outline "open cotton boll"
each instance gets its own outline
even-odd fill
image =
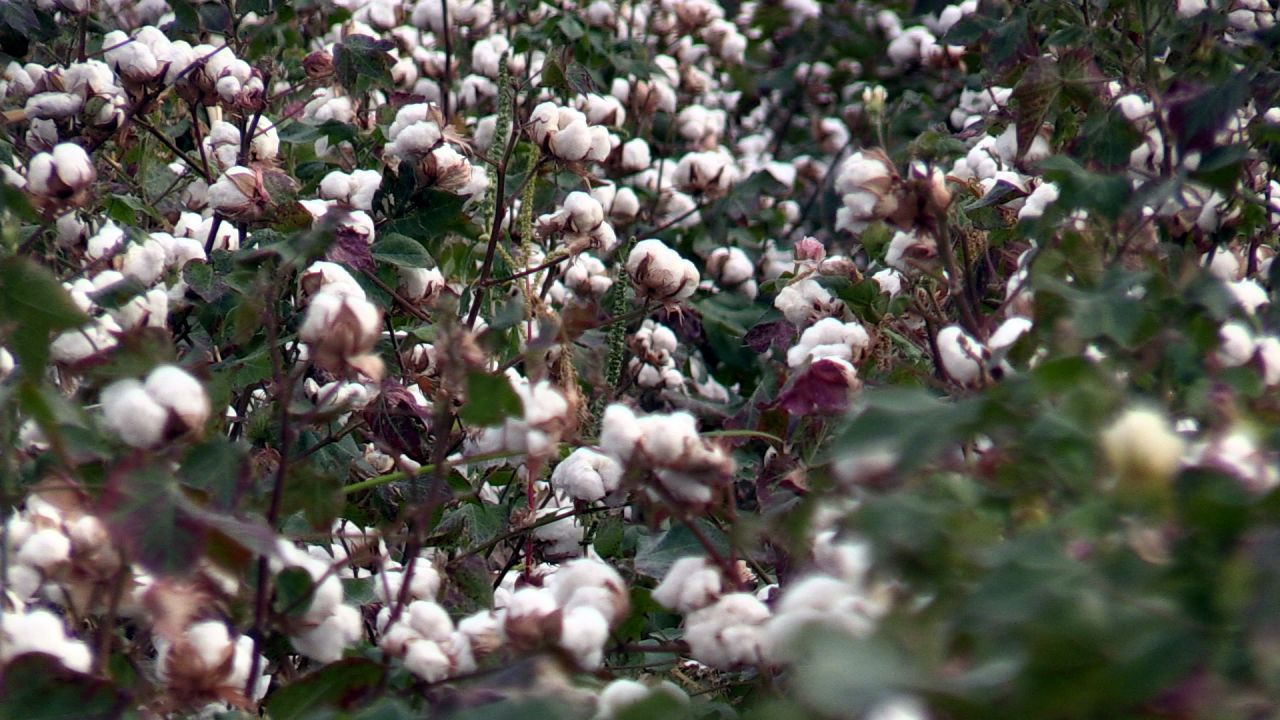
[[[648,239],[638,242],[627,257],[626,268],[638,292],[653,299],[666,302],[687,299],[696,290],[700,277],[694,265],[657,239]]]
[[[585,671],[597,670],[603,662],[603,647],[609,636],[609,626],[604,616],[595,607],[579,606],[566,611],[563,617],[559,642],[560,647],[569,653],[579,668]]]
[[[989,354],[981,344],[957,325],[949,325],[938,332],[936,342],[940,356],[939,361],[943,369],[952,380],[963,385],[971,385],[980,381],[983,375],[986,359]]]
[[[745,593],[733,593],[723,596],[714,604],[687,615],[685,623],[685,639],[690,648],[690,654],[699,661],[718,669],[728,670],[738,666],[759,664],[765,660],[762,644],[763,626],[771,614],[767,606],[752,595]]]
[[[673,699],[682,707],[688,706],[690,701],[687,693],[674,683],[664,680],[651,687],[641,682],[626,678],[620,678],[611,682],[602,689],[598,701],[595,720],[612,720],[629,708],[656,694],[661,694]]]
[[[590,502],[602,499],[609,493],[617,490],[622,476],[622,468],[612,457],[584,447],[576,450],[556,466],[551,478],[552,484],[578,500]]]
[[[0,610],[0,667],[17,657],[29,653],[43,653],[53,656],[65,667],[76,672],[85,673],[89,671],[92,663],[92,655],[85,643],[68,635],[62,619],[44,608],[24,611],[20,610],[8,611]]]
[[[628,587],[616,570],[605,562],[591,558],[582,558],[565,563],[547,580],[546,585],[551,591],[562,608],[568,609],[580,606],[590,607],[598,611],[611,626],[625,618],[630,608]]]
[[[1238,367],[1246,364],[1251,360],[1256,350],[1256,342],[1250,329],[1241,322],[1228,322],[1219,329],[1219,347],[1215,354],[1215,358],[1225,367]]]
[[[362,618],[358,609],[348,605],[338,605],[331,614],[315,627],[305,629],[290,638],[295,649],[301,654],[316,662],[331,663],[341,659],[345,650],[360,640],[363,635]]]
[[[447,654],[438,642],[427,640],[417,640],[409,643],[405,652],[404,661],[405,666],[409,671],[428,682],[438,682],[447,678],[450,674],[452,667],[452,663]]]
[[[683,614],[688,614],[711,604],[721,596],[725,584],[720,570],[702,557],[684,557],[675,562],[651,595],[654,600],[663,606]]]
[[[101,402],[107,426],[126,443],[134,447],[149,448],[159,443],[163,436],[168,417],[168,410],[152,397],[141,382],[133,379],[124,379],[113,383],[103,390]]]
[[[1167,417],[1157,409],[1133,408],[1126,411],[1102,432],[1101,441],[1104,452],[1113,471],[1124,480],[1142,486],[1156,486],[1168,481],[1177,470],[1185,448],[1185,442],[1174,430]]]
[[[173,413],[187,431],[197,431],[203,427],[207,420],[211,411],[209,398],[201,383],[181,368],[171,365],[160,365],[148,375],[144,386],[147,393],[162,407]]]
[[[799,328],[805,328],[822,318],[837,314],[842,311],[843,305],[828,291],[816,281],[810,277],[788,285],[780,291],[774,302],[775,308],[782,312],[787,321]]]
[[[38,530],[22,543],[17,553],[16,559],[21,564],[47,571],[53,566],[70,558],[71,540],[60,530],[50,528]]]
[[[811,361],[823,358],[839,358],[854,363],[858,362],[870,347],[870,336],[859,322],[842,323],[839,319],[827,317],[819,321],[804,331],[797,345],[787,351],[787,359],[789,367],[799,367]]]

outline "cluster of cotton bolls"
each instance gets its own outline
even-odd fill
[[[839,632],[855,637],[866,637],[890,608],[891,584],[870,580],[871,554],[866,542],[838,539],[834,530],[819,530],[812,541],[812,561],[807,571],[780,589],[774,584],[749,592],[744,589],[757,583],[743,567],[722,568],[703,556],[677,559],[652,593],[654,601],[684,616],[684,638],[692,658],[713,668],[728,670],[745,666],[784,665],[804,660],[799,648],[806,631]]]
[[[718,489],[724,488],[731,478],[736,465],[724,449],[699,435],[694,416],[686,412],[638,416],[626,405],[614,404],[605,409],[600,438],[601,449],[625,467],[643,467],[653,473],[660,487],[649,489],[661,496],[668,495],[683,503],[704,504],[711,502]]]
[[[632,356],[629,366],[630,372],[634,373],[638,385],[645,388],[659,388],[678,389],[683,387],[685,379],[676,364],[674,355],[679,346],[674,332],[670,328],[650,320],[645,320],[641,327],[633,335],[630,341]]]

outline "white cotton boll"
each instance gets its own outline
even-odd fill
[[[166,327],[169,304],[169,295],[165,288],[152,288],[145,293],[133,298],[123,306],[109,311],[123,329],[128,330],[144,325],[161,328]]]
[[[547,580],[546,585],[552,592],[560,606],[565,609],[581,606],[592,607],[601,614],[610,626],[622,620],[629,608],[628,589],[622,578],[614,568],[601,560],[584,558],[565,563]]]
[[[1003,322],[991,336],[988,340],[987,346],[991,351],[996,352],[1006,350],[1016,343],[1021,337],[1032,329],[1033,325],[1031,320],[1024,317],[1014,316]]]
[[[803,332],[797,345],[788,350],[787,357],[789,367],[799,367],[814,360],[825,358],[838,358],[855,363],[866,352],[870,345],[870,338],[864,327],[858,322],[843,323],[838,319],[829,317],[818,321]]]
[[[6,591],[22,601],[27,601],[35,595],[43,583],[43,574],[38,570],[25,564],[13,563],[8,568],[7,574],[4,579]]]
[[[622,475],[622,468],[612,457],[587,448],[579,448],[555,467],[551,480],[553,485],[576,499],[591,502],[601,499],[618,488]]]
[[[1252,358],[1256,349],[1256,342],[1250,329],[1244,324],[1237,322],[1230,322],[1225,324],[1220,328],[1219,335],[1220,344],[1215,356],[1221,364],[1227,367],[1237,367],[1248,363]]]
[[[627,257],[626,268],[633,282],[641,293],[653,299],[666,301],[687,299],[696,289],[700,278],[695,267],[676,252],[657,239],[647,239],[638,242]]]
[[[424,558],[420,558],[415,564],[409,592],[409,600],[432,600],[438,595],[441,584],[441,578],[439,573],[431,562]],[[397,601],[402,587],[405,573],[403,570],[387,570],[375,577],[374,586],[375,597],[384,604],[389,604]]]
[[[604,209],[600,201],[585,192],[576,191],[569,194],[564,201],[563,207],[569,216],[571,229],[576,232],[587,232],[599,226],[604,220]]]
[[[1060,193],[1058,188],[1054,183],[1044,182],[1039,185],[1025,200],[1017,215],[1019,220],[1040,218],[1043,214],[1046,208],[1058,199]]]
[[[17,561],[22,564],[43,570],[47,570],[54,565],[70,559],[71,541],[65,534],[58,530],[49,528],[37,531],[23,543],[17,554]]]
[[[449,677],[452,669],[452,662],[439,643],[427,640],[418,640],[408,644],[404,659],[405,666],[409,671],[428,682],[439,682]]]
[[[904,279],[901,273],[895,269],[891,268],[885,268],[875,273],[872,278],[877,284],[881,292],[887,294],[892,298],[897,296],[902,290],[902,284]]]
[[[51,357],[58,363],[75,363],[111,349],[119,343],[117,336],[123,330],[114,319],[108,316],[99,319],[92,324],[60,334],[50,346]]]
[[[1226,290],[1231,293],[1231,300],[1234,300],[1236,305],[1244,307],[1244,311],[1250,315],[1257,314],[1258,308],[1271,303],[1271,297],[1267,295],[1266,289],[1252,279],[1244,279],[1240,281],[1226,283]]]
[[[148,376],[145,383],[145,390],[157,403],[177,416],[189,430],[198,430],[204,426],[211,412],[209,398],[201,383],[181,368],[171,365],[161,365],[153,370]]]
[[[1228,283],[1240,277],[1241,271],[1239,259],[1231,252],[1223,250],[1206,254],[1201,262],[1212,275]]]
[[[904,696],[897,696],[877,703],[867,714],[865,720],[928,720],[929,716],[925,705],[916,698]]]
[[[818,319],[831,314],[837,307],[835,299],[828,291],[814,280],[808,278],[788,285],[780,291],[774,302],[775,308],[782,312],[787,321],[800,328],[806,327]]]
[[[1263,374],[1264,382],[1269,388],[1280,383],[1280,338],[1273,336],[1267,336],[1257,340],[1257,353],[1263,367]]]
[[[405,128],[396,134],[393,141],[387,146],[387,150],[393,155],[409,160],[425,156],[441,142],[443,137],[439,128],[434,122],[419,122]]]
[[[6,348],[0,347],[0,383],[11,374],[15,368],[15,362],[13,357]]]
[[[568,652],[581,670],[590,671],[598,669],[603,661],[603,647],[609,636],[609,626],[604,616],[593,607],[579,606],[569,610],[564,614],[559,641],[561,648]]]
[[[411,603],[407,608],[407,612],[409,625],[424,638],[437,642],[445,642],[454,631],[454,625],[447,612],[438,603],[422,600]]]
[[[1154,108],[1152,104],[1136,94],[1127,94],[1115,100],[1115,106],[1127,120],[1134,122],[1145,120],[1153,114]]]
[[[727,670],[737,666],[763,663],[761,627],[770,615],[770,610],[759,600],[748,593],[732,593],[722,597],[714,604],[690,614],[686,619],[685,641],[690,645],[690,654],[699,661],[718,669]]]
[[[939,359],[943,369],[955,382],[964,385],[974,384],[982,377],[985,358],[985,348],[961,328],[957,325],[948,325],[938,332],[936,341],[940,355]]]
[[[561,519],[537,527],[531,533],[535,539],[547,545],[545,552],[552,557],[561,557],[580,553],[584,533],[584,529],[578,518],[574,516]],[[543,507],[537,513],[537,519],[541,519],[559,514],[560,509],[556,507]]]
[[[644,431],[633,411],[627,406],[615,403],[606,408],[601,427],[600,444],[605,452],[619,458],[624,462],[628,461],[641,441]]]
[[[166,264],[166,254],[165,247],[155,240],[149,238],[140,243],[131,243],[122,260],[121,271],[124,276],[132,278],[144,285],[150,285],[157,281],[164,271]]]
[[[340,605],[335,608],[333,613],[317,626],[303,630],[291,638],[294,648],[301,654],[316,662],[331,663],[341,659],[345,649],[359,640],[363,636],[362,620],[359,609],[348,605]]]
[[[549,136],[559,131],[559,109],[554,103],[548,101],[537,105],[531,114],[529,122],[529,130],[531,138],[540,145],[546,142]]]
[[[335,263],[324,261],[318,261],[311,264],[300,276],[299,283],[304,292],[313,295],[323,292],[332,293],[338,295],[348,295],[360,298],[366,298],[364,290],[344,267]]]
[[[425,269],[421,268],[397,268],[397,273],[400,285],[404,290],[406,298],[415,301],[431,301],[438,297],[447,288],[444,276],[438,268]]]
[[[69,118],[79,113],[84,104],[84,100],[81,96],[63,92],[43,92],[30,96],[27,100],[24,107],[24,114],[29,120],[46,119],[56,120]]]
[[[621,145],[621,169],[625,172],[637,172],[648,168],[651,163],[651,157],[649,145],[643,138],[635,138]]]
[[[196,623],[187,628],[184,634],[187,641],[203,666],[211,671],[219,666],[232,649],[232,641],[226,625],[220,621],[211,620]]]
[[[584,160],[592,148],[593,137],[584,116],[579,115],[566,125],[561,126],[551,137],[549,141],[549,147],[552,153],[565,160],[575,162]]]
[[[102,405],[107,426],[126,443],[134,447],[147,448],[154,446],[162,439],[169,414],[168,410],[149,394],[141,382],[130,378],[114,382],[102,391]]]
[[[702,557],[684,557],[676,561],[652,593],[653,600],[666,607],[682,614],[688,614],[708,606],[720,597],[724,589],[722,576],[719,570]]]
[[[591,162],[604,163],[619,140],[602,125],[594,125],[589,128],[590,138],[590,147],[584,160]]]
[[[689,447],[700,443],[696,426],[696,420],[691,413],[682,411],[666,415],[650,415],[637,419],[642,432],[641,446],[647,459],[659,465],[674,464],[683,457]]]

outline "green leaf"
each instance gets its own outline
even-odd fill
[[[1032,145],[1061,89],[1061,79],[1058,72],[1057,60],[1047,56],[1042,56],[1033,61],[1027,68],[1012,93],[1011,98],[1016,114],[1017,157],[1021,158]]]
[[[366,35],[347,35],[342,43],[335,44],[333,53],[335,76],[345,89],[354,94],[362,94],[372,89],[385,88],[392,86],[391,70],[392,62],[387,51],[396,48],[391,40],[379,40]]]
[[[0,718],[20,718],[24,720],[94,720],[120,717],[130,705],[130,699],[109,681],[68,670],[53,656],[41,653],[30,653],[16,657],[5,666],[0,685]]]
[[[352,710],[374,695],[377,689],[384,671],[381,666],[368,660],[352,658],[332,663],[315,672],[293,681],[273,693],[267,703],[268,715],[275,720],[309,720],[327,715],[327,712]]]
[[[415,195],[413,208],[409,213],[388,222],[378,232],[386,234],[401,234],[417,241],[433,253],[440,242],[451,232],[470,238],[478,236],[479,228],[461,211],[467,199],[444,191],[429,190]]]
[[[634,565],[636,572],[657,579],[662,578],[676,561],[684,557],[704,557],[707,553],[705,548],[691,529],[684,524],[678,524],[654,536],[642,539],[638,545]],[[727,554],[730,548],[729,541],[725,534],[705,520],[698,519],[694,521],[702,533],[720,554]]]
[[[276,576],[276,590],[275,603],[277,611],[295,618],[299,617],[309,609],[314,599],[314,584],[311,576],[308,571],[300,567],[287,567]]]
[[[17,325],[8,339],[9,346],[27,373],[33,375],[39,372],[47,362],[51,332],[73,329],[89,322],[89,317],[78,308],[67,292],[48,269],[27,258],[16,256],[0,261],[0,325],[10,323]]]
[[[458,415],[465,421],[476,426],[492,426],[501,423],[506,417],[522,415],[523,409],[522,402],[505,376],[474,372],[467,375],[467,400]]]
[[[422,244],[404,235],[392,233],[381,235],[378,241],[370,247],[371,255],[375,260],[388,263],[402,268],[431,268],[435,266],[435,262]]]
[[[1067,156],[1054,156],[1041,161],[1040,168],[1047,179],[1056,183],[1061,191],[1060,201],[1065,207],[1085,209],[1098,214],[1110,220],[1115,220],[1123,210],[1132,192],[1130,183],[1123,174],[1103,175],[1088,171]]]
[[[182,507],[173,479],[164,466],[159,464],[140,465],[136,461],[119,463],[108,476],[107,487],[100,501],[105,522],[114,540],[128,548],[130,557],[152,572],[167,575],[184,575],[192,569],[199,558],[206,542],[204,525]]]

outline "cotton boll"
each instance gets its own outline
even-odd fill
[[[331,663],[341,659],[346,648],[358,641],[363,634],[362,621],[359,610],[349,605],[339,605],[325,620],[315,627],[306,629],[291,637],[292,644],[299,653],[318,663]]]
[[[1173,430],[1166,416],[1156,410],[1137,408],[1128,410],[1106,428],[1101,437],[1102,447],[1109,463],[1117,475],[1126,481],[1141,486],[1159,486],[1171,479],[1176,471],[1185,448],[1185,442]]]
[[[764,661],[762,649],[762,624],[771,616],[768,608],[754,596],[744,593],[733,593],[722,597],[714,604],[690,614],[686,619],[685,641],[690,645],[690,654],[699,661],[716,668],[727,670],[737,666],[757,664]]]
[[[774,305],[788,321],[799,328],[804,328],[821,318],[832,315],[841,310],[842,306],[828,291],[814,280],[807,278],[791,284],[782,289],[775,300]]]
[[[651,595],[654,600],[663,606],[683,614],[688,614],[711,604],[721,596],[724,584],[720,571],[701,557],[684,557],[675,562]]]
[[[126,443],[134,447],[149,448],[159,443],[163,436],[168,417],[168,410],[152,397],[140,381],[129,379],[114,382],[102,391],[102,405],[107,426]]]
[[[940,356],[938,360],[943,369],[952,380],[963,385],[976,384],[982,378],[988,353],[984,347],[957,325],[949,325],[938,332],[936,342]]]
[[[425,601],[412,602],[407,608],[408,624],[423,638],[437,642],[445,642],[454,631],[454,625],[446,610],[435,602]]]
[[[156,282],[163,273],[166,266],[166,251],[164,246],[155,240],[149,238],[140,243],[131,243],[122,260],[121,271],[126,277],[130,277],[145,285],[151,285]]]
[[[71,541],[63,532],[50,528],[37,531],[23,543],[17,554],[17,561],[23,565],[48,571],[52,566],[70,559]]]
[[[656,694],[661,694],[671,698],[683,707],[689,704],[689,696],[680,687],[669,681],[663,681],[652,688],[638,681],[625,678],[620,678],[611,682],[601,690],[595,720],[611,720],[632,706]]]
[[[1230,322],[1223,325],[1219,331],[1220,344],[1215,356],[1224,367],[1236,367],[1244,365],[1252,359],[1256,349],[1256,344],[1251,331],[1246,325],[1238,322]]]
[[[609,636],[609,629],[607,621],[601,613],[592,607],[580,606],[568,610],[564,615],[559,643],[562,648],[569,653],[581,670],[590,671],[598,669],[603,661],[603,647]]]
[[[621,154],[620,167],[625,172],[638,172],[649,167],[651,163],[651,157],[649,145],[643,138],[635,138],[621,145]]]
[[[618,488],[622,474],[622,467],[610,457],[587,448],[580,448],[555,467],[551,480],[554,486],[566,492],[575,499],[591,502],[601,499]]]
[[[381,311],[364,297],[322,290],[310,300],[303,324],[299,330],[298,339],[308,345],[317,364],[332,370],[338,369],[347,361],[370,352],[380,336],[381,328]]]
[[[550,137],[549,148],[553,154],[565,160],[577,162],[585,160],[592,147],[592,136],[588,125],[584,117],[575,117],[568,124],[562,126]]]
[[[408,644],[404,659],[405,667],[414,674],[428,682],[439,682],[450,676],[452,666],[452,662],[439,644],[429,640],[418,640]]]
[[[639,293],[654,299],[664,301],[677,301],[690,297],[696,289],[700,278],[696,268],[688,261],[657,239],[649,239],[638,242],[627,257],[626,268]]]
[[[870,347],[870,339],[868,334],[859,322],[842,323],[839,319],[827,317],[819,321],[804,331],[797,345],[789,349],[787,354],[788,366],[799,367],[811,361],[823,358],[839,358],[852,362],[858,362]]]
[[[172,412],[188,431],[198,431],[205,425],[210,413],[210,401],[202,385],[192,376],[177,366],[163,365],[154,369],[148,376],[144,387],[147,393],[161,406]]]
[[[633,411],[625,405],[614,403],[606,408],[601,427],[600,444],[604,451],[625,462],[629,460],[642,439],[644,431]]]
[[[617,571],[605,562],[589,558],[582,558],[565,563],[549,578],[546,584],[562,608],[567,609],[582,606],[590,607],[599,612],[610,626],[622,620],[630,609],[629,596],[627,586]]]

